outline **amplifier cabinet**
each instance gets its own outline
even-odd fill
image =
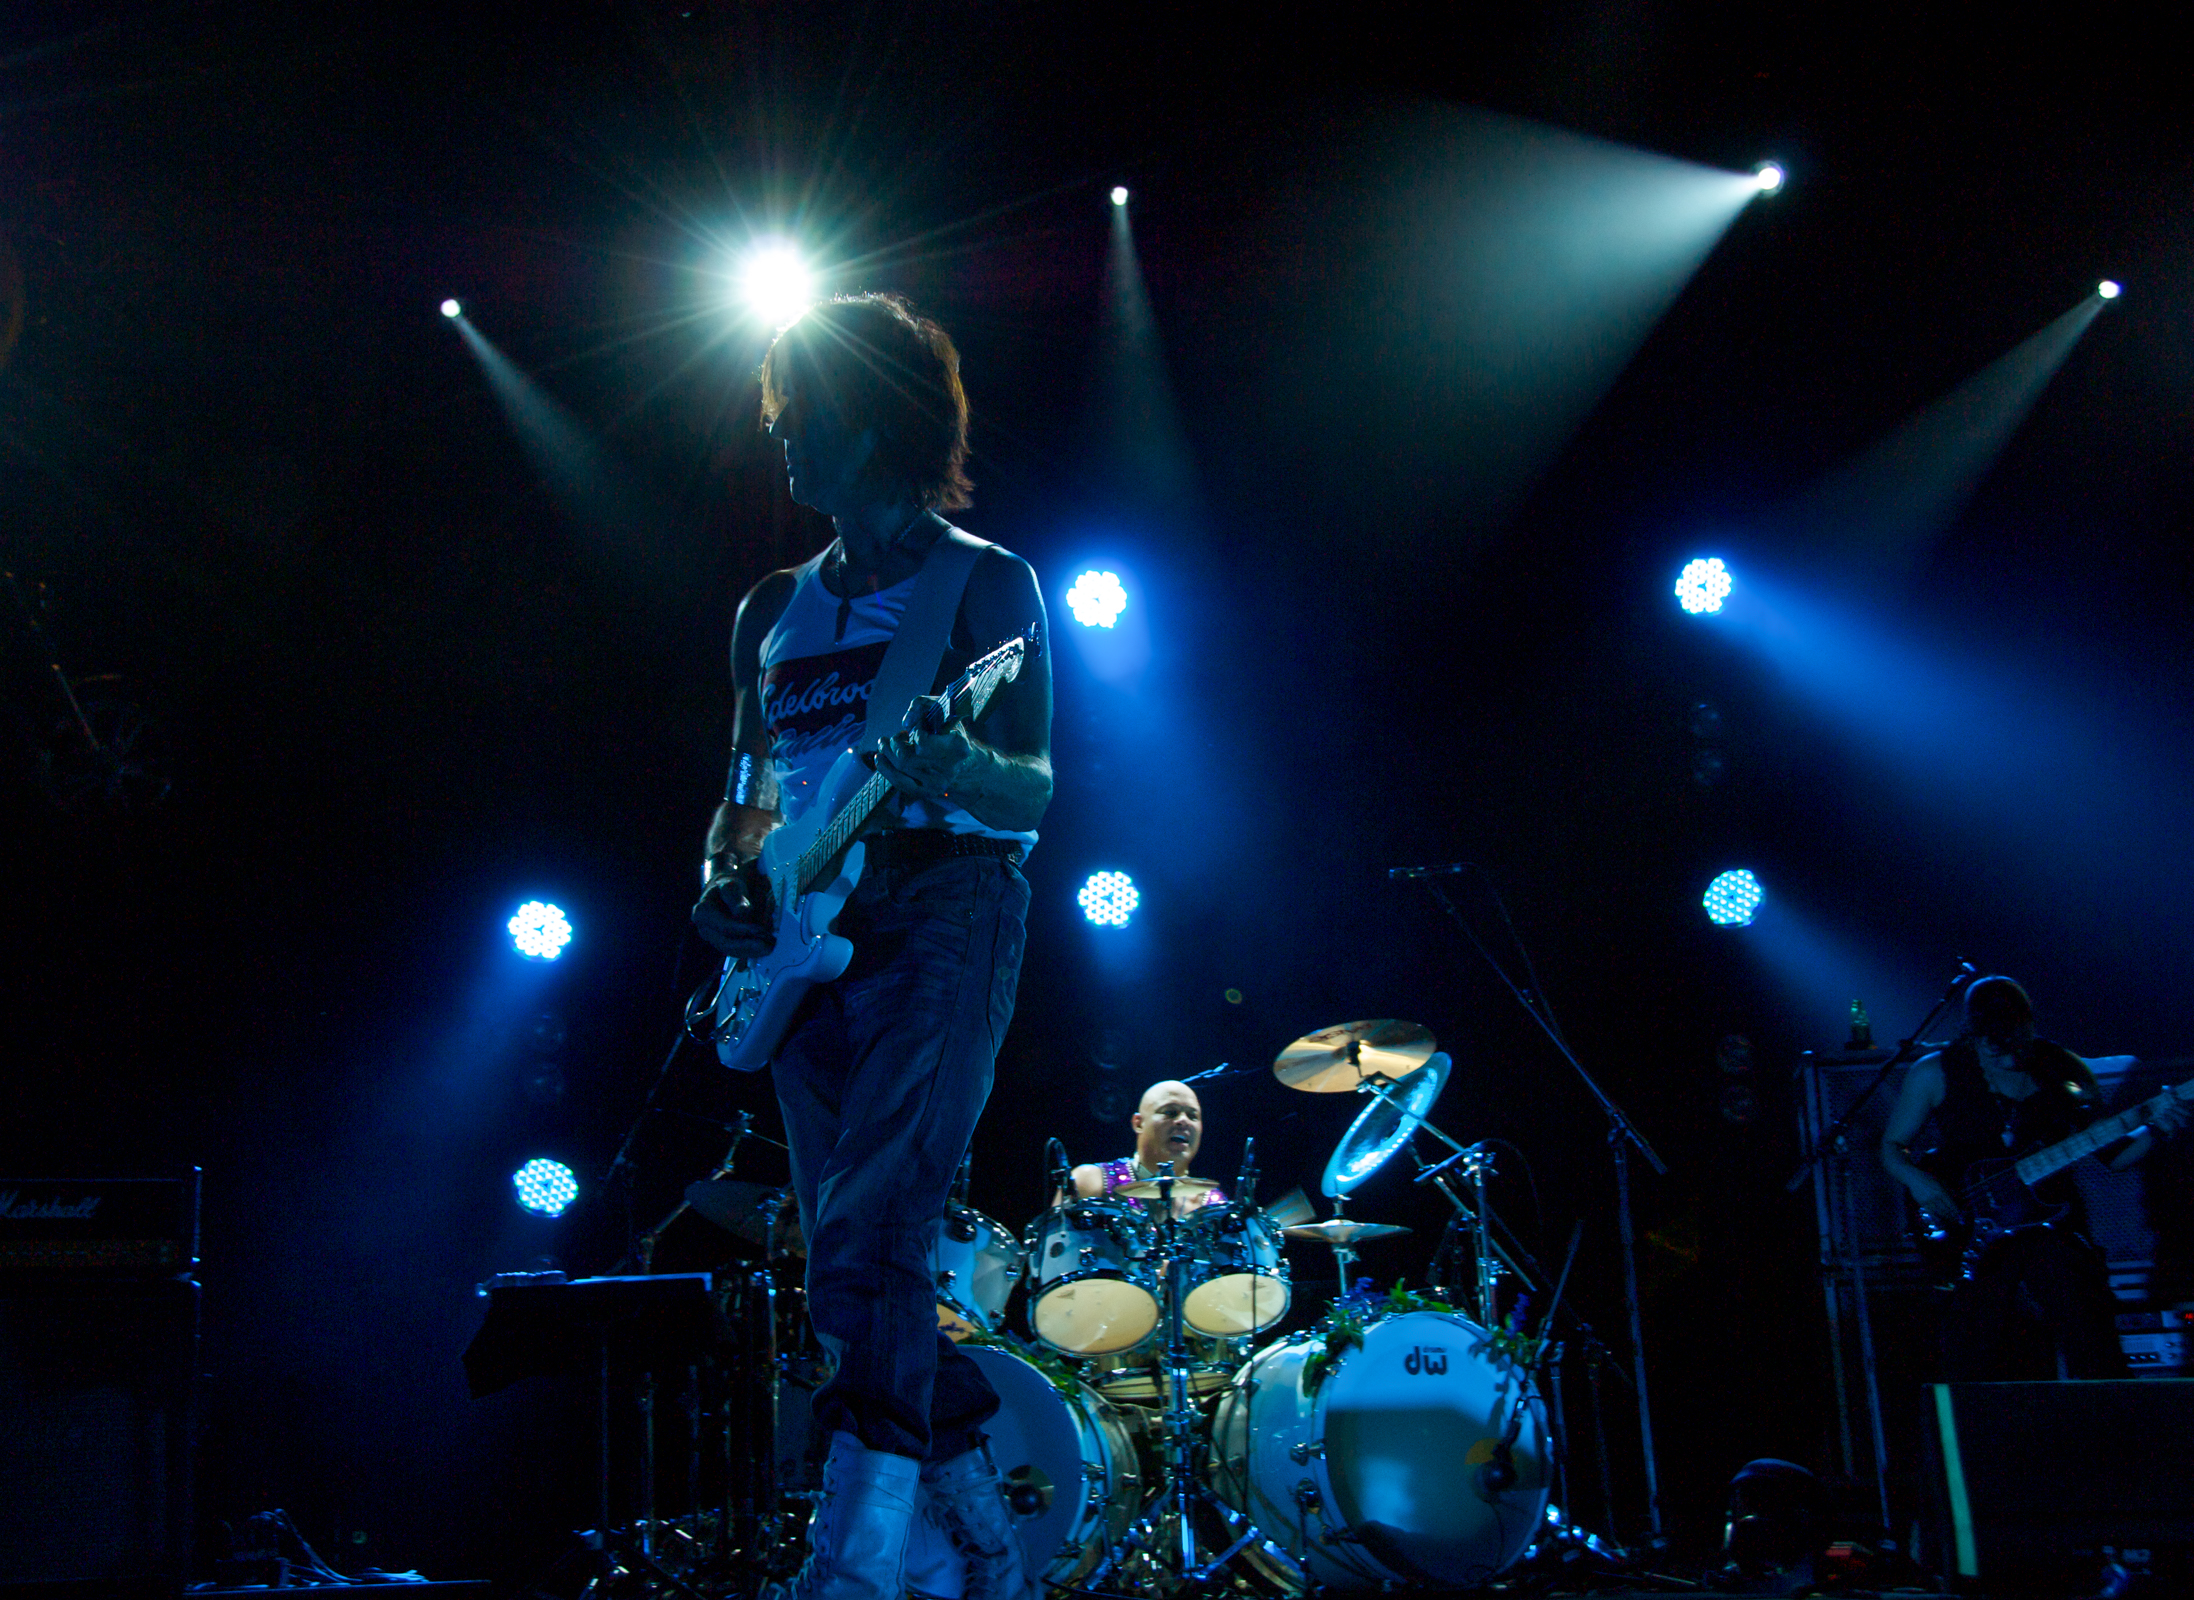
[[[79,1585],[96,1594],[174,1594],[187,1576],[192,1543],[191,1466],[193,1375],[197,1360],[199,1286],[185,1277],[132,1281],[0,1282],[0,1595],[38,1585]]]

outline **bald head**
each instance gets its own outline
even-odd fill
[[[1202,1116],[1199,1098],[1185,1082],[1166,1080],[1151,1085],[1144,1093],[1130,1123],[1136,1134],[1136,1158],[1145,1168],[1154,1169],[1164,1162],[1172,1162],[1176,1176],[1186,1173],[1201,1142]]]

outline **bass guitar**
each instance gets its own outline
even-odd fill
[[[1979,1161],[1968,1168],[1959,1195],[1962,1214],[1954,1220],[1921,1216],[1921,1251],[1945,1283],[1972,1281],[1984,1257],[2001,1241],[2019,1232],[2052,1224],[2067,1215],[2068,1204],[2045,1205],[2034,1192],[2036,1186],[2075,1162],[2146,1125],[2166,1105],[2185,1101],[2194,1085],[2190,1079],[2128,1109],[2098,1120],[2071,1136],[2021,1156]]]
[[[808,989],[842,975],[854,954],[851,941],[833,931],[833,923],[862,876],[866,852],[859,835],[894,790],[885,776],[874,769],[874,753],[849,748],[832,765],[798,818],[773,830],[763,842],[758,863],[769,884],[776,920],[774,945],[764,956],[727,959],[720,975],[701,985],[685,1007],[688,1033],[714,1044],[723,1066],[748,1073],[764,1068],[787,1032],[793,1014]],[[938,695],[915,700],[908,713],[911,724],[932,732],[979,718],[998,689],[1016,678],[1038,644],[1033,626],[979,658]]]

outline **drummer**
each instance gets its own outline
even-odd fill
[[[1104,1197],[1127,1185],[1156,1181],[1161,1164],[1170,1163],[1174,1179],[1186,1178],[1202,1139],[1203,1113],[1198,1096],[1186,1082],[1165,1079],[1148,1087],[1129,1120],[1137,1141],[1133,1156],[1077,1166],[1071,1175],[1076,1195],[1088,1198]],[[1204,1206],[1228,1204],[1226,1195],[1215,1186],[1205,1187],[1200,1183],[1174,1195],[1173,1208],[1177,1218]]]

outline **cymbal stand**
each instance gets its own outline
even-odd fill
[[[1160,1360],[1164,1375],[1163,1484],[1082,1586],[1095,1590],[1138,1549],[1156,1555],[1161,1578],[1169,1572],[1185,1586],[1203,1586],[1261,1536],[1256,1526],[1205,1488],[1196,1469],[1197,1417],[1188,1395],[1188,1375],[1193,1364],[1183,1321],[1188,1260],[1179,1239],[1179,1220],[1172,1209],[1173,1163],[1158,1166],[1158,1231],[1165,1268],[1166,1304]],[[1196,1512],[1199,1504],[1209,1507],[1227,1530],[1240,1536],[1206,1561],[1202,1559],[1196,1532]],[[1176,1525],[1168,1542],[1161,1520],[1170,1511]]]
[[[1434,876],[1419,880],[1509,990],[1596,1101],[1606,1124],[1606,1142],[1614,1169],[1617,1193],[1617,1220],[1628,1313],[1632,1388],[1636,1398],[1649,1534],[1657,1541],[1663,1534],[1663,1516],[1645,1358],[1629,1161],[1633,1149],[1657,1175],[1666,1175],[1668,1166],[1571,1048],[1543,995],[1536,991],[1529,958],[1496,891],[1493,900],[1524,963],[1527,984],[1518,980],[1488,946]]]

